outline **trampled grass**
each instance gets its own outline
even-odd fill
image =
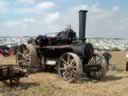
[[[128,61],[128,57],[127,59],[126,56],[127,52],[110,52],[112,55],[112,59],[111,57],[110,63],[115,64],[116,64],[117,69],[120,70],[125,70],[126,68],[126,62]]]
[[[111,62],[112,64],[116,64],[116,71],[109,71],[105,77],[101,80],[100,81],[87,79],[80,81],[77,82],[72,84],[64,81],[63,79],[59,78],[57,74],[56,73],[44,72],[37,73],[29,75],[27,78],[22,78],[20,83],[19,86],[8,86],[5,84],[1,82],[0,83],[0,96],[127,96],[128,92],[127,93],[128,87],[128,83],[127,85],[128,77],[128,73],[124,71],[125,69],[126,61],[126,57],[125,59],[126,52],[111,52],[112,56]],[[15,64],[15,58],[14,56],[10,56],[3,59],[7,61],[5,63],[11,64],[11,63]],[[3,60],[1,59],[4,58],[0,56],[1,61],[0,65],[1,64]],[[122,71],[117,71],[121,69]]]

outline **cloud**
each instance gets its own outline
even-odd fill
[[[120,11],[120,7],[116,5],[112,7],[112,11],[116,12]]]
[[[17,2],[25,4],[33,4],[37,1],[35,0],[16,0]]]
[[[33,18],[26,18],[22,21],[32,23],[36,22],[37,21]]]
[[[74,11],[79,11],[80,9],[85,10],[87,10],[89,6],[87,4],[85,5],[80,5],[73,8]]]
[[[33,24],[39,21],[33,18],[24,18],[20,20],[11,21],[5,22],[4,25],[6,25],[7,28],[12,28],[19,27],[20,25],[21,28],[25,26],[27,27],[29,24]]]
[[[119,20],[124,18],[120,18],[115,12],[119,11],[119,7],[117,6],[115,6],[111,9],[113,10],[104,9],[96,5],[91,5],[90,7],[89,5],[87,10],[89,11],[88,14],[87,25],[88,23],[87,28],[88,36],[99,37],[109,37],[120,36],[117,33],[117,32],[120,33],[119,27],[123,25],[120,25],[120,21]],[[82,7],[81,9],[83,9]]]
[[[46,21],[48,23],[52,23],[56,21],[58,18],[59,20],[60,13],[58,12],[53,12],[55,13],[51,13],[47,14]]]
[[[71,24],[73,28],[77,33],[77,35],[79,31],[78,22],[78,11],[81,10],[88,10],[87,17],[87,36],[90,37],[126,37],[122,34],[126,34],[126,30],[128,30],[128,27],[125,26],[128,25],[128,23],[126,22],[122,22],[121,24],[120,20],[126,21],[124,19],[125,15],[123,14],[117,13],[117,10],[118,12],[120,8],[116,6],[115,7],[113,11],[113,9],[109,10],[111,9],[106,9],[99,6],[97,4],[87,5],[81,4],[83,5],[75,6],[69,10],[66,11],[60,14],[61,19],[60,17],[57,23],[53,25],[58,25],[60,29],[64,27],[66,25]]]
[[[77,35],[79,31],[78,20],[78,11],[82,9],[83,10],[88,10],[87,17],[87,37],[126,37],[127,39],[127,32],[126,32],[128,29],[127,24],[128,26],[128,19],[126,15],[119,12],[121,9],[120,7],[116,5],[114,6],[110,9],[104,8],[96,4],[83,4],[71,7],[72,8],[67,8],[67,10],[61,11],[53,11],[55,10],[49,11],[49,9],[53,9],[57,6],[56,5],[54,2],[48,1],[46,2],[44,2],[38,3],[33,6],[31,6],[27,8],[23,8],[16,10],[19,12],[20,12],[25,15],[29,13],[38,14],[38,16],[25,16],[24,18],[20,18],[20,20],[13,21],[9,21],[3,24],[2,22],[0,25],[1,32],[2,31],[8,31],[13,33],[14,32],[20,33],[26,35],[30,35],[47,34],[53,32],[58,32],[66,27],[66,25],[72,25],[72,27],[77,33]],[[18,35],[20,34],[15,34]]]
[[[37,10],[43,10],[55,7],[55,3],[50,1],[46,1],[48,2],[42,2],[36,5],[35,8]]]
[[[17,13],[26,14],[40,14],[47,10],[52,9],[54,7],[55,7],[56,4],[54,2],[50,1],[44,1],[46,2],[41,2],[36,4],[33,6],[20,8],[17,9]]]

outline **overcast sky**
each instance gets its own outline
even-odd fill
[[[128,6],[128,0],[0,0],[0,36],[16,36],[31,35],[48,34],[54,33],[63,30],[66,26],[70,24],[74,30],[78,33],[78,12],[81,8],[82,9],[88,10],[87,21],[87,36],[90,37],[116,37],[127,38],[128,34],[128,10],[127,12]]]

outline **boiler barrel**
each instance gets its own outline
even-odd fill
[[[86,10],[80,10],[79,13],[79,39],[83,41],[81,42],[85,42],[86,38],[85,36],[86,32],[86,15],[88,11]]]

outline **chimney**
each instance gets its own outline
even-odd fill
[[[86,40],[86,35],[85,37],[86,33],[86,15],[88,11],[86,10],[80,10],[79,13],[79,39],[83,42],[87,41]]]

